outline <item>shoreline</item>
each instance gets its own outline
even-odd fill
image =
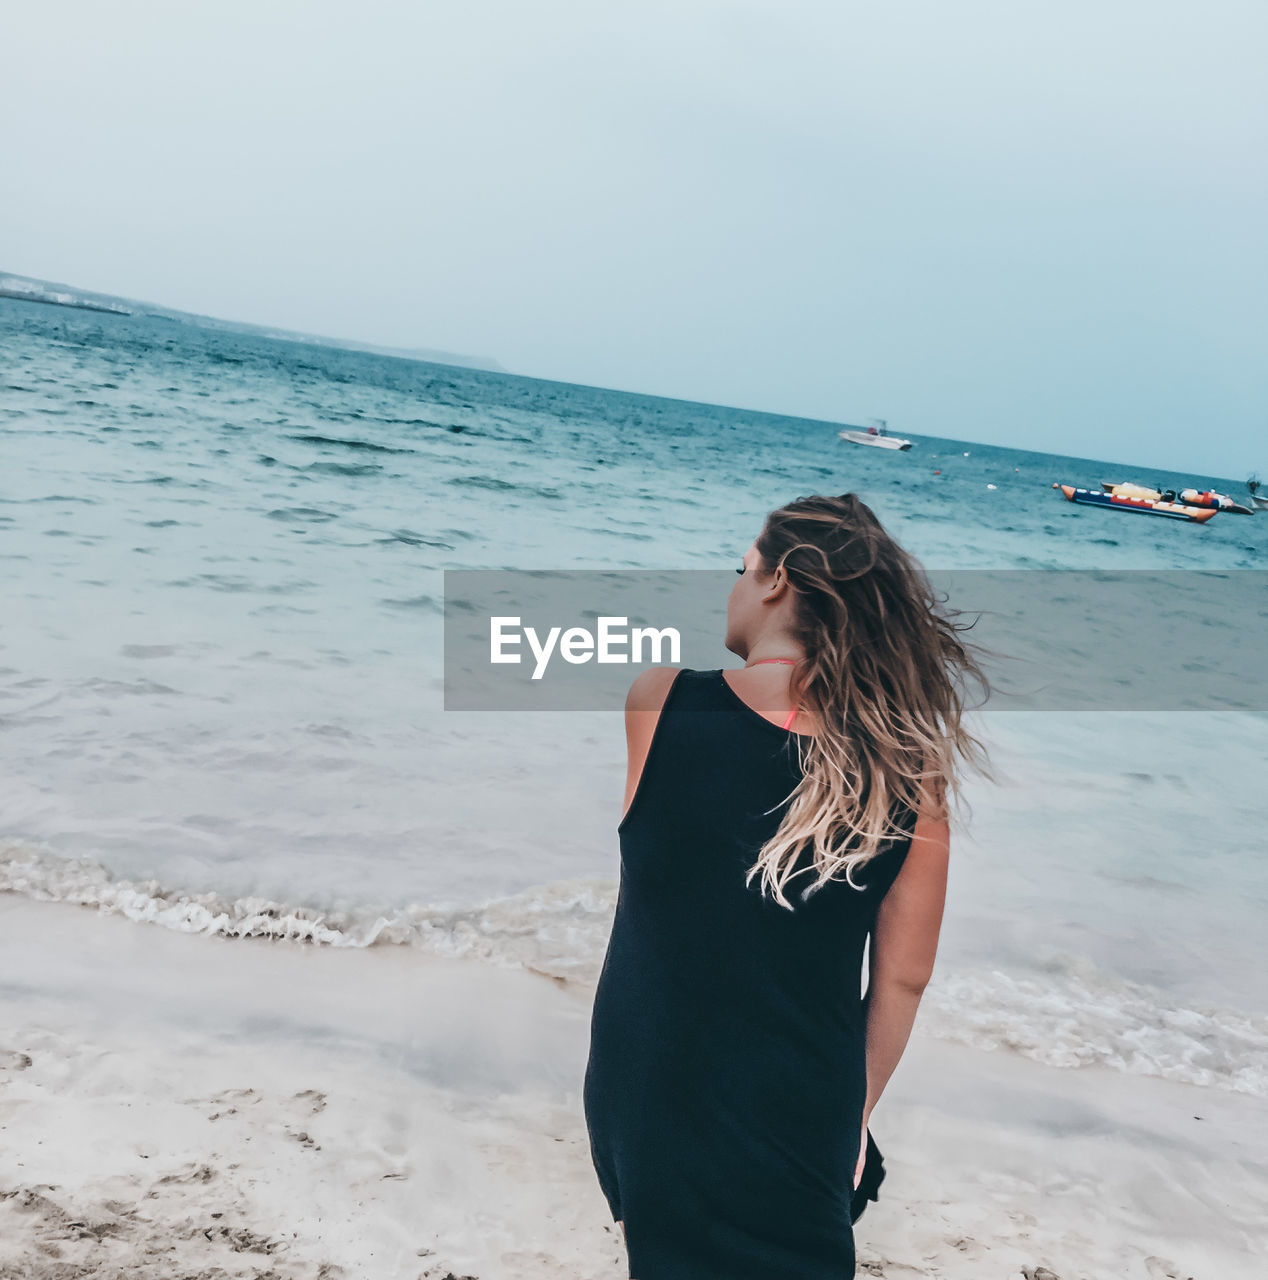
[[[513,970],[391,947],[336,951],[175,933],[83,909],[0,894],[0,1276],[50,1280],[89,1263],[129,1270],[134,1279],[256,1277],[264,1266],[279,1280],[412,1279],[622,1280],[624,1250],[593,1177],[580,1102],[591,993]],[[1268,1100],[1095,1068],[1067,1070],[923,1037],[918,1027],[872,1122],[889,1176],[856,1232],[860,1276],[1018,1279],[1042,1266],[1062,1280],[1252,1280],[1268,1242],[1258,1211],[1268,1190],[1268,1167],[1248,1136],[1268,1126]]]

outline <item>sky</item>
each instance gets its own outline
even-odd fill
[[[427,347],[490,357],[516,373],[846,422],[884,417],[893,432],[943,436],[1237,478],[1268,471],[1268,10],[1264,0],[873,0],[362,0],[42,1],[7,9],[0,97],[0,269],[211,315],[394,346]]]

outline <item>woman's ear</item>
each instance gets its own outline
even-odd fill
[[[771,584],[764,595],[766,599],[773,602],[780,598],[789,584],[786,571],[782,565],[775,568]]]

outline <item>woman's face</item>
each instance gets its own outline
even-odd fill
[[[758,626],[764,619],[762,597],[771,584],[769,578],[759,577],[762,567],[761,557],[753,544],[743,554],[742,563],[743,573],[738,575],[728,598],[727,629],[724,643],[727,650],[745,659],[748,650],[756,636]]]

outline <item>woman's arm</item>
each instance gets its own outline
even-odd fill
[[[942,792],[926,797],[919,807],[911,844],[897,877],[881,901],[870,944],[866,1023],[866,1058],[867,1092],[864,1114],[864,1127],[905,1049],[925,987],[932,975],[945,899],[949,853],[949,825]]]
[[[657,725],[670,690],[681,668],[659,666],[644,669],[633,681],[627,693],[625,709],[627,748],[627,776],[621,822],[630,813],[648,756]]]

